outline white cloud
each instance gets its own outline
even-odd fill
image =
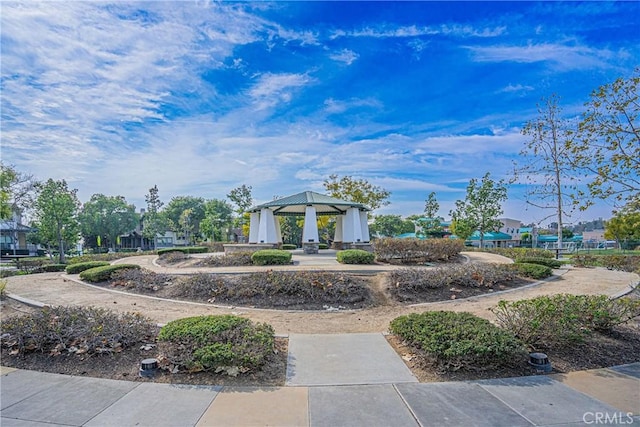
[[[350,65],[359,58],[359,55],[355,52],[349,49],[342,49],[340,52],[334,53],[329,56],[332,60],[345,63],[346,65]]]
[[[518,93],[527,92],[535,90],[536,89],[532,86],[528,85],[516,84],[515,85],[510,83],[506,86],[497,92],[510,93]]]
[[[305,86],[314,81],[308,75],[302,74],[277,74],[267,73],[258,77],[255,85],[249,90],[248,94],[253,100],[257,110],[262,110],[276,105],[282,102],[286,103],[292,100],[293,93],[292,89],[297,89]]]
[[[510,46],[506,45],[494,46],[470,46],[466,48],[472,52],[474,60],[480,62],[515,62],[524,63],[549,62],[564,70],[570,70],[597,67],[610,67],[609,62],[615,59],[618,54],[608,49],[599,49],[577,45],[567,45],[547,43],[529,44],[525,46]]]
[[[367,27],[357,30],[348,31],[342,30],[338,30],[334,31],[330,38],[335,39],[343,37],[391,38],[402,38],[444,35],[466,38],[467,37],[477,37],[482,38],[495,37],[501,35],[506,31],[506,27],[503,26],[491,28],[486,27],[482,28],[477,28],[470,25],[462,25],[454,24],[452,25],[443,25],[434,27],[428,26],[418,26],[414,25],[406,26],[398,26],[388,25],[376,27]]]

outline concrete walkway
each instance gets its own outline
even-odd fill
[[[24,426],[215,426],[456,426],[567,426],[601,424],[640,425],[640,363],[610,368],[564,374],[465,382],[419,383],[407,379],[378,384],[268,387],[258,388],[246,387],[186,386],[77,377],[3,368],[0,385],[0,423],[3,427]],[[322,343],[321,337],[318,342],[308,339],[304,345],[314,348]]]

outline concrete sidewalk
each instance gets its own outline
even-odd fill
[[[0,384],[0,422],[3,427],[20,426],[302,426],[469,426],[558,426],[603,424],[640,425],[640,363],[575,373],[464,382],[419,383],[391,359],[385,360],[382,342],[374,333],[355,336],[291,336],[293,349],[288,357],[296,362],[296,369],[288,372],[287,387],[240,387],[193,386],[120,381],[69,376],[3,368]],[[342,363],[343,338],[358,341],[357,347],[368,353],[358,353],[354,363]],[[361,375],[368,370],[372,381],[363,380]],[[358,371],[355,367],[359,362],[364,368]],[[334,357],[335,363],[325,363]],[[308,384],[323,383],[320,387]]]

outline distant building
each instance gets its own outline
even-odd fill
[[[37,245],[27,243],[27,235],[36,230],[21,223],[21,215],[18,213],[14,213],[13,218],[6,220],[0,220],[0,255],[3,257],[10,256],[33,256],[37,255],[38,249]]]

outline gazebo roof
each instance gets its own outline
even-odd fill
[[[250,208],[248,212],[258,212],[265,208],[273,209],[273,215],[284,216],[303,216],[307,206],[313,206],[316,210],[316,215],[340,215],[345,213],[348,208],[356,208],[366,211],[371,210],[362,204],[335,198],[311,191],[307,191],[297,194],[275,200]]]

